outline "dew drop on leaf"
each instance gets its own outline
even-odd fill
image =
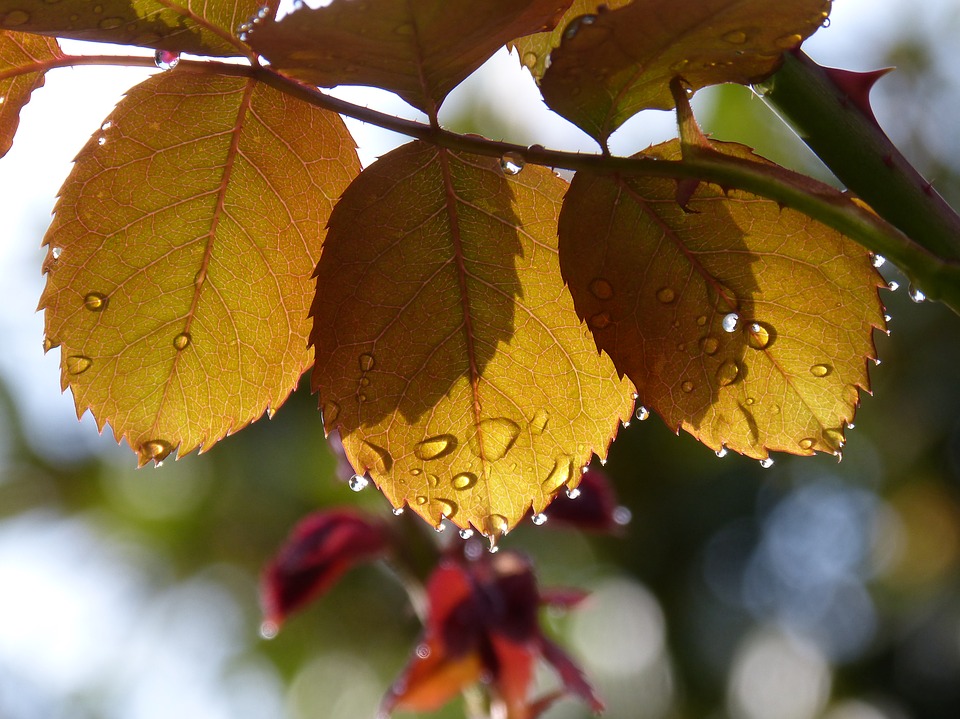
[[[803,438],[798,443],[801,449],[806,450],[810,450],[814,445],[816,441],[812,438]]]
[[[59,346],[60,343],[57,341],[45,336],[42,345],[44,353],[46,353],[55,348]]]
[[[124,24],[124,20],[119,17],[113,16],[102,19],[98,24],[99,28],[103,30],[113,30],[118,28]]]
[[[773,458],[767,457],[768,458],[761,459],[759,463],[762,468],[767,469],[773,466],[774,462]]]
[[[549,414],[546,409],[541,408],[536,411],[530,423],[531,430],[537,435],[541,435],[544,431],[549,420]]]
[[[614,292],[612,286],[609,281],[601,277],[597,277],[590,282],[589,288],[591,293],[597,298],[603,300],[607,300],[613,297]]]
[[[519,174],[525,166],[525,160],[518,152],[510,151],[502,156],[500,160],[500,167],[504,174],[511,176]]]
[[[54,246],[51,250],[51,255],[55,261],[56,260],[59,259],[62,253],[62,248]]]
[[[917,303],[921,303],[926,300],[926,296],[920,289],[915,286],[911,284],[908,288],[908,293],[909,297],[913,302]]]
[[[687,381],[682,382],[681,387],[682,391],[686,393],[691,393],[694,389],[694,385],[692,381],[687,380]]]
[[[574,474],[572,457],[566,455],[562,455],[556,458],[553,468],[541,485],[543,489],[546,493],[553,493],[570,481]]]
[[[174,348],[178,351],[182,351],[188,347],[192,341],[192,336],[188,333],[184,332],[179,334],[174,338],[173,343]]]
[[[374,368],[375,364],[375,358],[370,353],[364,353],[359,356],[359,367],[362,372],[369,372]]]
[[[891,291],[897,291],[899,288],[899,283],[895,281],[891,281],[887,284],[887,288]]]
[[[21,10],[12,10],[5,15],[2,23],[4,27],[16,27],[27,23],[30,19],[29,13]]]
[[[484,527],[484,534],[492,538],[497,536],[506,534],[509,528],[509,524],[505,516],[498,514],[490,514],[485,517],[483,521]]]
[[[635,414],[636,418],[640,421],[644,421],[648,419],[650,415],[650,411],[644,406],[639,406],[636,410]]]
[[[531,518],[532,523],[537,526],[541,526],[547,522],[547,515],[541,512],[534,514]]]
[[[603,329],[607,327],[611,324],[611,319],[609,313],[605,312],[601,312],[591,316],[589,323],[593,329]]]
[[[180,58],[180,53],[164,50],[157,50],[155,54],[154,59],[156,66],[162,70],[171,70],[179,64]]]
[[[108,299],[104,294],[96,292],[90,292],[84,298],[84,307],[90,311],[99,312],[104,310],[108,303]]]
[[[656,295],[658,301],[664,304],[672,303],[676,297],[675,291],[669,287],[663,287],[657,290]]]
[[[340,412],[340,405],[332,401],[328,401],[323,404],[321,410],[324,427],[328,432],[332,429],[337,418]]]
[[[795,33],[783,35],[774,42],[778,47],[785,50],[787,49],[791,49],[797,46],[803,39],[801,35]]]
[[[567,490],[566,495],[568,499],[575,500],[579,498],[581,494],[581,490],[578,488],[571,488]]]
[[[822,378],[827,376],[830,374],[831,370],[830,366],[823,364],[816,364],[810,367],[810,371],[815,377]]]
[[[706,315],[699,315],[696,320],[696,324],[701,327],[705,326],[707,322],[707,318]]]
[[[401,516],[404,512],[404,507],[396,507],[392,509],[392,514],[395,516]]]
[[[588,14],[574,18],[568,25],[564,31],[563,36],[565,39],[569,40],[576,36],[579,31],[581,26],[586,25],[590,25],[597,21],[596,15]]]
[[[369,485],[369,480],[361,474],[355,474],[348,480],[348,485],[351,490],[355,492],[359,492],[365,489]]]
[[[451,518],[458,512],[458,505],[453,501],[446,499],[437,499],[436,502],[437,506],[440,510],[441,514],[443,518]]]
[[[427,480],[430,486],[435,488],[439,486],[440,482],[438,475],[429,473],[427,475]]]
[[[754,349],[761,350],[767,348],[771,341],[771,335],[768,329],[758,322],[754,322],[749,325],[748,329],[747,338],[749,346]]]
[[[741,30],[734,30],[724,34],[721,38],[725,41],[732,44],[739,45],[745,43],[747,39],[747,33]]]
[[[137,451],[140,466],[144,465],[152,459],[158,465],[172,452],[172,447],[170,443],[164,440],[157,439],[144,442]]]
[[[726,447],[721,445],[720,449],[716,450],[715,454],[719,458],[723,458],[727,456],[728,452],[727,448]]]
[[[473,537],[474,532],[471,528],[466,528],[459,531],[459,535],[463,540],[467,540]]]
[[[721,322],[722,329],[728,333],[732,333],[736,331],[739,325],[739,315],[732,311],[724,316]]]
[[[732,384],[738,378],[740,371],[738,364],[733,360],[728,359],[723,362],[718,369],[715,376],[718,385],[722,387]]]
[[[523,55],[522,60],[522,64],[526,67],[532,70],[536,66],[538,58],[537,54],[533,52],[528,52]]]
[[[454,450],[457,445],[457,439],[452,435],[446,434],[442,434],[423,440],[414,447],[414,453],[420,459],[426,461],[434,460],[444,456]]]
[[[370,442],[362,441],[358,455],[358,459],[366,468],[372,468],[381,473],[387,473],[391,470],[393,463],[393,459],[389,452],[384,448]]]
[[[460,491],[466,490],[472,487],[477,483],[478,479],[477,475],[471,472],[461,472],[454,476],[451,483],[455,490]]]
[[[520,427],[510,419],[503,417],[481,420],[477,434],[480,443],[471,442],[471,448],[477,456],[481,456],[487,461],[496,461],[504,457],[514,444],[520,432]]]
[[[714,337],[709,335],[702,338],[700,342],[701,350],[707,355],[713,355],[719,350],[719,341]]]
[[[884,265],[886,261],[885,257],[881,255],[871,253],[871,262],[874,267],[878,269]]]
[[[92,366],[92,359],[83,355],[71,355],[67,357],[65,362],[67,371],[70,375],[80,375]]]

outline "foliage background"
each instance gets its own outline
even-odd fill
[[[3,208],[0,415],[0,717],[9,718],[368,718],[405,659],[420,628],[402,589],[382,567],[360,568],[270,644],[259,640],[255,582],[259,569],[298,518],[320,506],[351,502],[389,517],[386,501],[371,490],[356,496],[348,490],[324,441],[314,398],[300,390],[271,421],[262,420],[205,454],[137,473],[130,453],[96,437],[92,421],[75,424],[70,397],[57,398],[57,352],[41,357],[39,318],[31,316],[41,289],[39,240],[68,161],[120,95],[144,73],[90,68],[53,72],[24,115],[21,134],[0,167]],[[730,717],[734,719],[931,719],[960,716],[960,322],[940,306],[911,304],[903,292],[885,293],[893,336],[876,338],[883,364],[872,371],[875,397],[866,399],[839,466],[830,458],[780,458],[770,471],[735,455],[720,460],[685,435],[677,439],[656,419],[634,424],[618,438],[607,467],[634,519],[624,537],[598,539],[528,526],[511,534],[506,544],[535,556],[543,584],[589,587],[593,600],[569,616],[546,616],[548,627],[583,661],[615,717]],[[948,0],[907,7],[899,3],[837,0],[832,25],[804,47],[816,60],[853,69],[898,66],[873,93],[878,117],[893,139],[956,206],[960,206],[960,84],[954,72],[960,9]],[[591,149],[590,140],[555,123],[514,85],[531,81],[503,54],[450,100],[446,123],[460,130],[568,149]],[[726,88],[697,95],[701,122],[716,138],[746,142],[777,162],[826,177],[821,167],[745,88]],[[620,132],[613,151],[629,153],[673,133],[671,116],[646,112]],[[381,134],[358,136],[367,162],[398,140]],[[549,714],[554,719],[586,716],[582,707],[565,702]],[[405,517],[411,537],[432,542],[432,532]],[[461,706],[450,706],[441,716],[462,716]],[[50,151],[39,156],[30,136]],[[12,191],[28,185],[27,200]],[[387,110],[409,112],[396,101]]]

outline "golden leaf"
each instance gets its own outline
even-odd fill
[[[4,156],[9,150],[19,123],[19,113],[29,100],[32,92],[43,85],[45,71],[49,63],[63,57],[55,39],[40,37],[28,34],[0,30],[0,157]]]

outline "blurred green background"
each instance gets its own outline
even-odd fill
[[[567,615],[544,613],[545,627],[582,663],[616,719],[955,719],[960,711],[960,320],[934,304],[915,305],[901,292],[884,292],[893,334],[875,338],[883,364],[871,369],[874,397],[865,397],[840,465],[833,457],[778,458],[770,470],[732,454],[720,460],[685,434],[676,438],[656,417],[621,430],[606,468],[634,519],[622,537],[593,537],[525,525],[510,535],[504,545],[534,556],[543,586],[578,586],[592,591],[591,600]],[[350,492],[324,439],[314,397],[303,386],[271,420],[261,420],[205,453],[138,472],[133,454],[96,435],[91,422],[70,426],[70,401],[53,404],[29,383],[56,384],[56,357],[40,359],[40,333],[26,351],[8,344],[0,375],[0,719],[288,719],[374,717],[379,699],[403,666],[421,628],[404,590],[386,566],[361,567],[268,643],[258,637],[257,574],[299,518],[320,507],[353,504],[395,522],[420,544],[459,538],[434,533],[409,516],[394,518],[376,491]],[[956,76],[960,10],[949,0],[905,7],[898,3],[838,0],[832,24],[806,46],[813,58],[852,69],[898,66],[873,92],[878,117],[893,139],[955,206],[960,206],[960,83]],[[445,115],[448,126],[515,141],[586,150],[591,144],[559,121],[548,124],[517,59],[503,55],[454,95]],[[703,127],[719,139],[743,141],[780,163],[829,179],[821,165],[748,89],[727,87],[698,93],[696,107]],[[12,338],[18,315],[32,312],[41,288],[39,244],[49,207],[4,205],[5,220],[17,213],[28,230],[23,253],[5,253],[3,335]],[[626,154],[672,134],[670,115],[648,112],[619,131],[613,149]],[[552,719],[573,719],[589,713],[575,702],[562,702],[547,715]],[[359,133],[368,161],[394,140]],[[9,183],[23,183],[22,170],[9,170],[13,152],[0,166]],[[464,716],[459,701],[436,716]],[[544,670],[543,689],[557,681]],[[77,70],[69,82],[90,81]],[[882,271],[903,282],[889,264]]]

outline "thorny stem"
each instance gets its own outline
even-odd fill
[[[551,150],[538,145],[527,146],[456,133],[422,123],[386,114],[333,97],[317,89],[258,65],[236,65],[213,61],[183,61],[177,67],[178,72],[213,73],[252,78],[312,105],[443,147],[483,155],[500,157],[507,153],[516,153],[528,163],[571,170],[661,177],[678,180],[691,179],[714,183],[724,188],[743,190],[772,200],[803,213],[855,240],[868,249],[891,260],[931,299],[939,300],[960,315],[960,263],[957,252],[950,252],[944,257],[939,254],[944,247],[919,239],[915,241],[881,217],[850,202],[838,199],[835,190],[801,174],[781,169],[772,174],[765,165],[717,153],[697,153],[678,161],[639,156],[629,158]],[[44,69],[73,65],[116,65],[153,66],[152,58],[117,56],[73,56],[46,63]],[[955,236],[949,246],[957,247],[959,243]],[[877,202],[876,210],[882,214],[883,207]],[[818,134],[834,130],[812,130]],[[914,214],[924,211],[914,208]]]

